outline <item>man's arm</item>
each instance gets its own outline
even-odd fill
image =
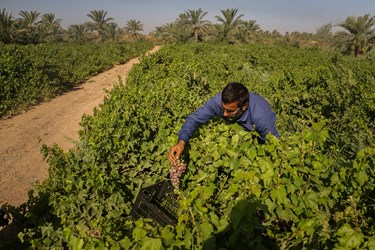
[[[197,111],[188,116],[185,122],[182,127],[178,133],[178,141],[182,140],[186,142],[188,141],[194,132],[198,127],[200,125],[206,122],[216,115],[219,115],[220,111],[221,99],[221,94],[218,94],[205,103],[204,104],[204,105],[197,109]]]
[[[269,111],[265,116],[260,119],[256,125],[256,130],[260,135],[260,139],[264,141],[266,140],[266,136],[269,132],[270,133],[279,139],[280,139],[280,136],[276,128],[276,120],[277,120],[275,112]]]
[[[190,138],[199,125],[205,123],[214,116],[220,114],[221,93],[211,98],[209,101],[208,101],[201,107],[197,109],[197,111],[188,116],[182,127],[178,133],[178,143],[170,148],[169,156],[168,157],[171,163],[173,163],[179,158],[183,151],[186,143]]]

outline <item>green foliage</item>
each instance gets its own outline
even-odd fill
[[[116,63],[123,63],[134,57],[138,56],[147,51],[152,46],[149,42],[145,42],[130,43],[126,42],[118,43],[111,42],[98,44],[88,44],[84,45],[70,44],[54,44],[22,45],[1,45],[0,56],[0,116],[12,114],[24,108],[55,96],[72,89],[87,78],[111,67]]]
[[[154,55],[143,58],[139,65],[135,65],[125,85],[119,83],[92,116],[83,117],[80,141],[74,150],[64,153],[56,146],[42,149],[50,164],[50,176],[35,195],[48,194],[49,208],[44,215],[44,220],[32,221],[21,235],[25,245],[32,248],[113,249],[298,249],[370,249],[375,245],[374,200],[375,173],[374,162],[374,62],[370,60],[347,59],[316,50],[258,46],[189,45],[166,47]],[[177,133],[187,116],[230,81],[239,81],[268,99],[278,116],[278,125],[281,141],[270,135],[265,144],[259,144],[257,132],[245,132],[239,125],[226,123],[214,118],[195,132],[183,154],[188,167],[177,192],[180,204],[177,226],[158,227],[151,219],[132,220],[129,215],[139,190],[167,177],[170,165],[167,157],[170,146],[176,143]]]

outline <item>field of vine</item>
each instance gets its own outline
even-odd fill
[[[374,166],[375,58],[351,58],[314,49],[303,49],[254,45],[238,46],[207,45],[167,45],[154,55],[144,58],[133,69],[125,85],[118,82],[105,101],[92,115],[83,117],[80,141],[75,149],[65,153],[57,146],[41,148],[50,165],[49,178],[31,194],[24,230],[19,236],[23,245],[38,249],[171,249],[375,249],[375,170]],[[231,81],[243,82],[252,92],[259,93],[267,99],[278,116],[277,126],[281,136],[280,141],[270,135],[266,144],[258,144],[257,134],[243,131],[239,125],[226,123],[219,119],[214,119],[196,130],[183,155],[187,168],[180,181],[178,225],[162,227],[149,219],[132,220],[130,213],[137,195],[142,188],[167,178],[171,166],[167,158],[169,148],[176,143],[177,133],[187,116]]]
[[[89,77],[110,68],[115,64],[125,62],[144,53],[152,47],[151,43],[145,40],[137,42],[110,42],[94,44],[82,44],[84,45],[64,43],[57,44],[19,45],[5,45],[0,42],[0,117],[15,114],[21,110],[45,100],[47,100],[72,89]]]

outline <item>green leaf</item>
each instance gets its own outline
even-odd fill
[[[366,172],[364,171],[360,171],[356,174],[356,178],[357,182],[361,185],[359,186],[363,186],[368,180],[368,176]]]
[[[228,199],[236,193],[238,189],[239,185],[235,184],[232,185],[228,188],[227,193],[224,198],[226,200]]]
[[[300,149],[298,148],[293,148],[293,149],[289,151],[289,155],[288,157],[293,159],[294,158],[299,158],[301,154]]]
[[[231,149],[227,149],[227,151],[226,151],[229,156],[233,158],[237,158],[238,157],[238,153],[235,151]]]
[[[274,177],[274,172],[273,168],[269,168],[265,173],[260,176],[261,178],[264,182],[265,186],[267,186],[271,184],[272,183],[273,175]]]
[[[185,229],[184,225],[180,224],[177,224],[177,226],[175,228],[177,234],[177,238],[182,238],[185,231]]]
[[[210,220],[213,224],[214,225],[217,227],[221,226],[220,225],[219,218],[214,212],[210,212],[210,214],[209,212]]]
[[[192,242],[194,242],[194,238],[190,231],[187,231],[184,236],[183,239],[184,247],[186,247],[186,249],[191,249]]]
[[[259,158],[259,166],[261,170],[262,173],[265,173],[267,170],[272,169],[273,169],[273,166],[272,161],[271,163],[269,159]]]
[[[275,151],[275,146],[273,145],[265,145],[265,147],[264,147],[266,151],[271,153]]]
[[[165,229],[164,227],[161,233],[162,239],[165,245],[168,246],[172,244],[174,240],[175,235],[171,230],[169,227],[165,227]]]
[[[222,217],[219,221],[220,225],[217,229],[219,233],[220,232],[225,231],[226,229],[230,224],[228,220],[226,219],[228,218]]]
[[[318,131],[320,131],[325,125],[325,121],[323,120],[319,121],[321,122],[316,123],[312,123],[313,130],[314,129]]]
[[[232,139],[232,143],[234,146],[238,146],[237,145],[239,142],[240,137],[239,136],[238,134],[237,134],[233,136]]]
[[[141,240],[147,235],[147,231],[141,228],[135,228],[132,233],[133,239],[134,237],[135,242],[137,242]]]
[[[314,161],[312,164],[314,169],[322,169],[323,165],[322,164],[320,161]]]
[[[122,248],[125,249],[130,249],[132,245],[132,243],[128,237],[126,235],[124,239],[123,239],[119,242]]]
[[[288,210],[286,209],[282,209],[281,205],[280,207],[279,205],[276,209],[276,213],[281,220],[288,221],[291,219],[290,212],[289,208]]]
[[[255,157],[256,159],[257,153],[255,149],[249,148],[249,149],[245,151],[246,156],[252,161],[254,161]]]
[[[273,189],[270,194],[271,198],[276,202],[281,205],[290,203],[289,202],[289,199],[287,198],[287,194],[286,190],[284,186],[279,186],[279,188],[277,189]]]
[[[84,244],[84,240],[81,238],[77,240],[76,243],[73,248],[75,250],[79,250],[83,249]]]
[[[331,178],[331,185],[333,186],[340,182],[340,179],[338,173],[337,172],[333,174]]]
[[[309,208],[316,209],[318,208],[317,195],[314,191],[311,190],[307,192],[305,196],[304,194],[304,200],[306,204],[307,204]]]
[[[215,161],[219,160],[221,156],[219,152],[217,151],[215,151],[211,153],[211,157],[212,156],[214,161]]]
[[[63,230],[63,234],[66,241],[69,241],[70,236],[71,232],[71,229],[67,227],[66,226]]]
[[[352,234],[354,231],[349,224],[345,223],[347,224],[345,224],[338,229],[337,234],[339,236],[344,236],[350,234]]]
[[[159,239],[158,239],[147,237],[146,236],[142,242],[142,249],[149,250],[157,250],[162,249],[162,241]]]
[[[17,235],[21,242],[22,243],[24,243],[24,238],[25,234],[23,232],[19,232]]]
[[[366,244],[369,250],[371,250],[375,249],[375,236],[370,236],[372,237],[368,237],[368,242],[367,240]]]
[[[263,147],[259,146],[261,147],[258,147],[257,152],[259,157],[260,156],[264,156],[265,155],[265,151]]]
[[[201,234],[204,240],[207,240],[214,231],[214,229],[212,225],[212,224],[207,221],[206,221],[201,224],[200,223]]]
[[[110,249],[111,250],[120,250],[120,247],[118,243],[111,243],[113,244]]]
[[[346,223],[338,229],[336,235],[340,236],[338,239],[340,243],[340,245],[347,247],[350,249],[354,248],[359,247],[364,240],[364,238],[363,234],[358,232],[358,233],[353,229],[352,229],[350,225]]]
[[[201,197],[203,201],[206,201],[207,200],[213,195],[216,188],[216,186],[212,183],[210,183],[208,187],[206,186],[205,186],[200,190],[201,192]]]
[[[303,231],[307,233],[307,235],[310,235],[314,233],[316,225],[316,222],[313,220],[308,218],[304,220],[302,220],[299,222],[298,227],[300,227],[301,231]]]

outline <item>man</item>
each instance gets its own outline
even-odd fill
[[[248,89],[242,84],[237,82],[233,82],[226,85],[222,92],[213,97],[195,112],[188,116],[182,127],[178,133],[178,143],[170,148],[168,159],[173,165],[180,156],[184,150],[186,144],[198,126],[206,122],[214,116],[219,116],[230,122],[236,122],[242,126],[245,130],[249,131],[256,130],[260,135],[260,140],[265,141],[266,134],[270,133],[279,138],[279,134],[275,125],[276,119],[276,115],[271,109],[267,101],[261,96],[254,93],[249,93]]]

